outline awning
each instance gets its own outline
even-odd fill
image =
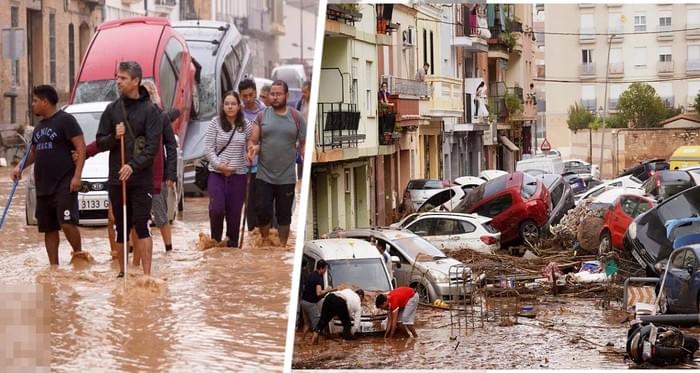
[[[506,146],[507,149],[513,152],[519,151],[519,148],[509,139],[505,136],[499,136],[499,139],[502,144]]]

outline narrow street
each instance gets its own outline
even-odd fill
[[[117,263],[111,260],[105,229],[81,227],[84,249],[94,257],[96,262],[84,269],[70,265],[70,246],[63,239],[60,248],[60,267],[49,268],[42,237],[34,226],[25,226],[24,204],[25,192],[23,180],[18,188],[8,218],[0,233],[0,280],[9,291],[27,289],[27,285],[37,284],[50,301],[44,305],[43,316],[47,318],[52,371],[79,371],[99,367],[103,371],[235,371],[247,370],[282,371],[294,243],[291,239],[287,248],[271,247],[253,247],[254,239],[248,234],[244,249],[215,248],[200,252],[196,246],[199,232],[208,233],[207,198],[187,198],[183,217],[173,224],[173,252],[165,253],[158,230],[153,228],[154,240],[153,276],[165,282],[161,288],[143,288],[134,281],[142,273],[140,268],[129,267],[128,289],[116,276],[118,270]],[[0,168],[0,196],[8,196],[11,185],[8,168]]]

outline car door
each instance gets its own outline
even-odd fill
[[[451,219],[454,223],[454,229],[453,233],[450,237],[450,241],[458,243],[457,248],[467,248],[478,251],[483,247],[483,243],[481,242],[480,237],[476,231],[476,226],[468,221],[455,219]]]
[[[435,223],[433,227],[433,230],[430,236],[426,237],[427,240],[440,249],[448,251],[461,249],[459,233],[461,232],[461,227],[456,219],[444,218],[440,218],[435,218]]]
[[[631,196],[621,196],[619,202],[615,204],[615,209],[611,224],[611,236],[613,247],[622,247],[622,240],[627,229],[634,217],[634,213],[637,207],[639,200],[638,198]]]
[[[666,280],[666,284],[664,287],[667,299],[669,310],[677,313],[682,311],[683,307],[681,300],[682,284],[684,281],[684,277],[687,277],[687,270],[683,268],[685,254],[687,250],[683,249],[679,252],[678,252],[670,263]]]
[[[438,245],[440,238],[433,237],[434,233],[434,227],[437,219],[430,217],[423,218],[419,218],[407,225],[405,229],[406,229],[419,236],[427,240],[437,247],[439,247]]]
[[[389,251],[392,256],[397,256],[400,261],[400,265],[393,264],[393,276],[395,280],[395,287],[404,286],[410,286],[410,279],[412,268],[411,262],[406,254],[395,246],[391,245],[390,243],[386,243],[386,247]]]

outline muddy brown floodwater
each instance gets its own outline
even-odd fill
[[[294,369],[380,369],[384,368],[401,369],[572,369],[602,368],[615,369],[633,367],[624,361],[627,325],[620,323],[627,315],[621,311],[600,309],[594,300],[578,300],[567,298],[546,298],[540,303],[534,302],[537,314],[535,319],[519,317],[516,325],[499,326],[497,322],[486,322],[483,328],[456,331],[457,338],[451,338],[450,311],[421,306],[417,311],[416,326],[419,337],[414,339],[405,337],[384,340],[383,336],[364,336],[352,341],[344,341],[340,338],[322,339],[317,346],[309,346],[310,335],[304,340],[299,332],[296,336],[293,363]],[[700,367],[700,356],[689,367]],[[698,328],[688,334],[698,337]]]
[[[283,365],[288,303],[290,291],[294,240],[290,239],[287,248],[273,247],[251,247],[252,240],[247,235],[244,249],[213,248],[205,251],[196,249],[199,231],[209,233],[207,198],[187,198],[184,215],[173,227],[173,252],[165,253],[158,229],[153,229],[154,241],[153,276],[164,281],[153,290],[135,285],[142,269],[129,267],[129,285],[115,278],[119,267],[111,259],[105,228],[81,228],[83,246],[95,259],[95,263],[83,269],[69,265],[71,249],[61,233],[60,267],[50,268],[43,241],[35,226],[25,226],[24,180],[19,187],[6,222],[0,231],[0,284],[38,284],[47,294],[50,325],[50,364],[53,371],[80,371],[86,368],[112,371],[280,371]],[[4,207],[11,185],[8,168],[0,168],[0,212]]]

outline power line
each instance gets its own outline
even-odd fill
[[[700,80],[700,76],[696,77],[689,77],[677,77],[650,79],[621,80],[615,79],[608,79],[607,83],[613,84],[620,83],[637,83],[660,82],[674,81],[687,80],[692,80],[696,79]],[[544,82],[565,83],[570,83],[583,84],[587,83],[604,84],[606,83],[606,80],[587,79],[577,79],[555,78],[533,78],[534,81]]]

